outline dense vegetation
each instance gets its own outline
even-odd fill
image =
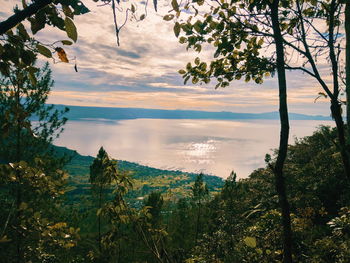
[[[33,262],[281,262],[282,258],[281,227],[279,223],[281,218],[278,202],[274,187],[274,176],[269,166],[274,159],[266,155],[267,166],[253,172],[248,178],[237,181],[235,172],[222,185],[216,177],[182,173],[178,171],[165,171],[122,161],[115,162],[105,153],[106,162],[101,174],[109,167],[113,167],[112,180],[107,180],[102,192],[104,196],[99,203],[90,176],[90,168],[97,158],[78,155],[67,149],[54,147],[55,156],[74,156],[65,166],[70,175],[65,188],[65,193],[54,213],[58,223],[48,225],[59,233],[50,237],[57,241],[69,239],[70,243],[50,251],[49,256],[47,251],[36,260],[29,254],[25,254]],[[290,146],[286,164],[287,185],[291,207],[295,249],[292,254],[296,262],[350,262],[350,205],[349,186],[341,175],[341,160],[337,146],[336,130],[328,127],[321,127],[311,136],[298,139]],[[5,225],[8,218],[6,203],[2,202],[1,222]],[[11,244],[11,240],[3,236],[1,244],[6,247]],[[66,228],[74,234],[67,234],[61,228]],[[215,192],[208,191],[207,185],[216,190]],[[2,200],[8,200],[7,196],[2,195]],[[146,192],[144,185],[149,185]],[[172,179],[176,184],[171,185]]]

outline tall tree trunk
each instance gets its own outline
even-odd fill
[[[335,99],[331,101],[331,110],[332,116],[336,124],[338,136],[339,144],[339,148],[342,159],[344,170],[345,176],[349,181],[350,179],[350,172],[349,151],[349,147],[348,149],[349,144],[347,142],[345,135],[345,127],[342,116],[341,110],[341,106],[338,101],[338,100]],[[350,124],[347,124],[347,128],[348,126]]]
[[[346,107],[347,124],[346,126],[347,130],[346,137],[347,138],[346,142],[346,148],[349,154],[350,150],[350,1],[346,1],[345,14],[345,22],[346,42],[346,102],[347,100]],[[349,176],[348,179],[350,179]]]
[[[99,252],[99,261],[101,261],[102,250],[101,237],[101,210],[98,216],[98,236]],[[99,194],[99,200],[98,207],[100,211],[102,208],[102,193],[103,189],[102,188],[102,184],[100,185]]]
[[[17,208],[15,225],[16,233],[16,238],[15,243],[16,241],[17,259],[17,263],[21,263],[24,262],[24,257],[22,243],[22,233],[20,225],[21,225],[21,218],[22,214],[20,209],[22,201],[22,180],[20,172],[17,167],[16,172],[17,185],[16,194],[16,210]],[[22,111],[20,103],[21,99],[20,94],[22,85],[20,79],[17,79],[15,95],[16,97],[16,107],[17,111],[16,122],[16,152],[15,161],[18,165],[22,158],[21,143],[21,111]]]
[[[341,106],[338,100],[340,91],[339,82],[339,75],[338,70],[339,62],[337,58],[336,50],[334,45],[336,32],[335,31],[335,17],[337,2],[337,0],[332,0],[329,10],[329,34],[328,41],[329,51],[329,55],[332,67],[333,87],[333,96],[331,99],[331,110],[332,116],[335,120],[338,133],[339,147],[343,163],[344,169],[345,178],[350,179],[350,153],[347,147],[347,141],[346,136],[345,127],[342,115]]]
[[[278,15],[279,0],[274,0],[270,7],[271,7],[271,16],[276,47],[278,80],[279,86],[279,110],[281,127],[279,148],[276,163],[274,169],[276,190],[278,194],[279,202],[282,214],[283,238],[283,263],[292,263],[292,235],[290,213],[290,208],[286,193],[285,180],[283,170],[284,165],[287,154],[289,131],[289,123],[287,103],[287,88],[284,64],[284,56],[283,39],[281,33]]]
[[[199,199],[198,208],[197,216],[196,225],[195,240],[195,247],[198,243],[198,238],[200,226],[201,209],[201,202]]]

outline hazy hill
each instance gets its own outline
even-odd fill
[[[278,112],[259,113],[247,113],[221,112],[195,111],[193,110],[167,110],[155,109],[133,108],[123,108],[101,107],[92,107],[74,106],[56,105],[58,109],[69,107],[71,111],[65,116],[71,120],[98,119],[110,119],[114,120],[127,119],[148,118],[153,119],[214,119],[223,120],[246,119],[265,119],[270,120],[279,119],[279,115]],[[309,115],[293,113],[290,113],[290,119],[295,120],[330,120],[330,117],[318,115]]]

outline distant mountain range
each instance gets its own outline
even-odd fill
[[[61,109],[68,106],[70,109],[66,116],[71,120],[101,119],[114,120],[136,119],[140,118],[159,119],[205,119],[228,120],[246,120],[251,119],[274,120],[279,119],[279,112],[255,113],[240,113],[221,111],[223,112],[194,111],[196,110],[170,110],[156,109],[134,108],[123,108],[101,107],[70,106],[60,105],[56,105],[56,108]],[[294,113],[290,113],[289,116],[291,120],[331,120],[330,117],[318,115],[310,115]]]

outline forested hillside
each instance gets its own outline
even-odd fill
[[[142,200],[148,195],[153,192],[158,192],[162,194],[164,199],[175,201],[190,196],[191,192],[191,188],[198,174],[179,171],[158,169],[131,162],[121,160],[117,160],[117,164],[118,170],[122,173],[127,173],[132,180],[133,184],[132,190],[128,193],[127,197],[131,199],[133,203],[140,202],[136,200]],[[90,166],[95,158],[88,156],[83,156],[72,150],[62,147],[55,146],[54,149],[58,156],[66,155],[69,160],[65,167],[69,175],[68,183],[67,198],[73,202],[79,202],[80,199],[89,195],[90,189],[89,176],[90,178]],[[220,191],[224,183],[223,179],[218,177],[204,174],[202,179],[206,182],[209,191],[213,194]]]

